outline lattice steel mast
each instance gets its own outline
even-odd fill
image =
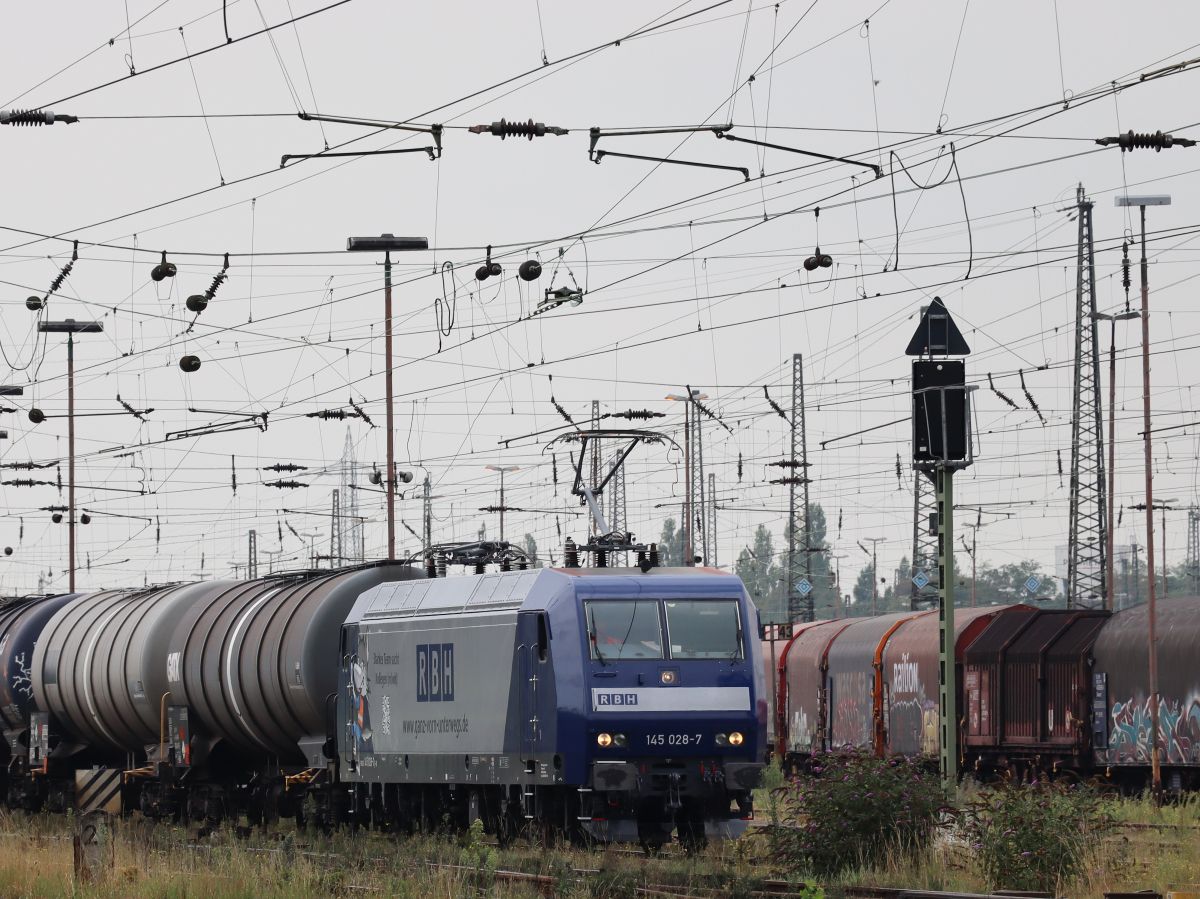
[[[600,477],[600,441],[594,441],[592,445],[590,459],[591,479],[590,483],[598,485]],[[591,430],[595,431],[600,428],[600,402],[593,399],[591,406]],[[590,533],[593,538],[597,536],[597,525],[594,517],[590,524]]]
[[[331,569],[339,567],[344,559],[343,531],[342,527],[343,519],[341,511],[341,489],[332,491],[330,549],[329,553]]]
[[[340,477],[337,526],[340,544],[338,552],[338,563],[360,563],[365,561],[363,541],[363,523],[359,513],[358,492],[355,488],[356,482],[356,458],[350,430],[347,427],[343,453],[340,464]]]
[[[1187,578],[1192,596],[1200,595],[1200,508],[1194,505],[1188,509],[1188,531],[1186,561]]]
[[[706,524],[705,487],[703,463],[702,430],[702,415],[689,385],[689,400],[691,407],[689,426],[691,430],[688,446],[691,457],[690,462],[690,509],[694,554],[700,557],[701,564],[707,564],[708,556],[708,538]],[[695,564],[689,560],[688,564]]]
[[[910,577],[916,577],[920,571],[930,580],[924,588],[919,587],[915,581],[911,581],[910,609],[915,612],[924,598],[936,599],[936,594],[939,587],[938,574],[937,501],[934,483],[925,472],[914,466],[913,544]]]
[[[1067,607],[1102,607],[1106,596],[1106,490],[1103,445],[1099,344],[1097,333],[1092,213],[1093,205],[1080,185],[1077,191],[1078,237],[1074,383],[1072,415],[1072,449],[1069,526],[1067,594]]]
[[[258,573],[257,531],[252,529],[248,533],[247,579],[252,580],[257,579]]]
[[[707,563],[714,567],[718,567],[717,536],[717,510],[715,480],[715,473],[710,472],[707,476],[707,500],[708,504],[707,537],[710,554]]]
[[[798,620],[809,621],[814,620],[814,598],[812,592],[802,598],[797,591],[797,586],[802,578],[811,573],[811,551],[809,529],[809,485],[807,451],[802,354],[794,354],[792,358],[792,398],[790,414],[790,448],[789,465],[791,476],[783,479],[789,486],[788,551],[786,580],[789,623]]]
[[[607,516],[612,534],[626,534],[626,503],[625,470],[621,460],[621,455],[619,451],[612,456],[613,475],[608,485],[606,494]],[[612,565],[625,567],[628,563],[628,553],[624,551],[614,551],[612,555]]]

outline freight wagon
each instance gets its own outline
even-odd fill
[[[1041,609],[1020,605],[955,610],[958,686],[954,709],[963,769],[983,779],[1000,776],[1019,779],[1066,774],[1107,776],[1123,788],[1138,789],[1150,783],[1152,716],[1148,670],[1148,610],[1144,605],[1112,614],[1103,611]],[[846,747],[866,748],[881,756],[898,754],[936,758],[940,747],[938,707],[938,618],[936,612],[904,613],[865,619],[846,619],[798,625],[778,655],[774,748],[787,765],[803,764],[813,754]],[[1171,790],[1200,788],[1200,597],[1171,598],[1158,602],[1159,742],[1164,785]]]

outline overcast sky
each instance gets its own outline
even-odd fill
[[[979,461],[957,482],[958,503],[983,507],[980,558],[998,565],[1032,557],[1050,568],[1067,533],[1077,184],[1095,200],[1097,298],[1103,312],[1123,308],[1119,244],[1137,225],[1112,200],[1123,192],[1171,193],[1174,205],[1149,210],[1155,427],[1196,419],[1199,149],[1124,154],[1091,139],[1131,129],[1197,136],[1194,69],[1140,82],[1137,75],[1200,56],[1195,6],[1183,4],[891,2],[411,3],[232,0],[224,16],[216,4],[129,1],[80,4],[25,4],[6,9],[0,109],[42,107],[81,118],[79,124],[0,129],[5,186],[0,235],[0,336],[18,411],[4,415],[3,462],[66,460],[66,347],[60,335],[40,344],[25,296],[44,294],[79,239],[79,260],[44,315],[104,322],[76,345],[78,411],[121,414],[118,395],[146,416],[95,414],[77,419],[79,503],[95,518],[80,534],[81,586],[99,587],[228,574],[245,561],[247,531],[258,530],[261,564],[294,565],[310,553],[287,525],[328,552],[330,497],[348,428],[362,482],[384,459],[382,272],[377,259],[344,253],[347,235],[426,235],[434,249],[396,259],[397,459],[434,483],[437,541],[496,534],[497,477],[485,464],[521,465],[507,480],[510,536],[532,533],[544,551],[585,530],[561,449],[556,487],[544,437],[498,442],[563,425],[552,396],[575,418],[635,408],[668,414],[656,423],[682,443],[682,410],[664,395],[697,386],[733,433],[707,425],[704,452],[720,498],[718,562],[729,563],[761,522],[781,538],[787,498],[767,463],[786,457],[787,428],[762,395],[789,404],[792,353],[804,354],[812,500],[824,506],[846,585],[866,559],[856,541],[878,536],[881,574],[911,552],[912,471],[907,417],[909,361],[902,355],[922,304],[942,296],[973,346],[966,370],[978,390]],[[0,590],[66,589],[66,530],[41,509],[65,501],[55,486],[5,486]],[[681,454],[648,446],[628,461],[629,527],[652,540],[683,499]],[[1119,326],[1117,505],[1142,499],[1139,325]],[[883,166],[879,180],[865,167],[717,140],[711,134],[602,138],[600,149],[749,168],[750,174],[616,158],[588,161],[588,130],[731,124],[735,135]],[[1156,496],[1196,501],[1200,431],[1181,427],[1156,435]],[[430,135],[300,121],[297,112],[447,126],[437,162],[420,153],[299,160],[280,170],[281,155],[426,147]],[[504,140],[463,130],[504,117],[569,128],[569,135]],[[369,557],[386,550],[382,494],[359,491]],[[169,440],[171,433],[267,412],[268,428]],[[229,252],[229,278],[194,325],[183,301],[210,285]],[[584,303],[529,317],[547,288],[579,285]],[[1183,561],[1187,516],[1168,517],[1168,561]],[[375,424],[306,417],[356,402]],[[505,273],[480,284],[473,277],[489,243]],[[1117,542],[1144,541],[1136,513],[1124,512]],[[545,266],[539,282],[518,281],[517,265],[535,255]],[[808,274],[801,265],[819,243],[835,264]],[[163,251],[180,271],[172,281],[149,278]],[[419,533],[420,500],[404,499],[399,514]],[[5,478],[56,479],[53,469],[5,470]],[[307,467],[294,474],[262,471],[278,461]],[[307,485],[286,491],[261,484],[282,477]],[[177,362],[191,353],[203,367],[186,375]],[[399,547],[412,552],[419,542],[401,525]],[[309,12],[298,24],[240,38]],[[36,426],[25,415],[35,405],[49,417]]]

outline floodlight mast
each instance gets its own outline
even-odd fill
[[[388,561],[395,561],[395,499],[396,493],[394,461],[394,414],[393,367],[391,251],[412,251],[428,249],[428,239],[424,237],[396,237],[388,232],[377,237],[351,237],[347,239],[347,252],[384,252],[384,301],[385,361],[387,482],[386,493],[388,545]]]
[[[68,387],[68,549],[69,592],[75,592],[76,584],[76,527],[75,504],[75,436],[74,413],[74,366],[73,355],[74,335],[78,333],[99,333],[103,331],[103,323],[96,321],[86,321],[80,322],[69,318],[63,321],[44,321],[38,323],[38,331],[45,333],[67,333]]]
[[[1153,479],[1151,432],[1150,355],[1148,263],[1146,253],[1146,206],[1169,206],[1172,198],[1168,195],[1115,196],[1115,205],[1119,207],[1137,206],[1140,211],[1141,241],[1140,275],[1143,378],[1143,422],[1144,426],[1145,508],[1147,535],[1148,645],[1148,667],[1151,708],[1151,748],[1152,792],[1156,799],[1161,799],[1162,789],[1160,750],[1160,719],[1156,631],[1156,582],[1154,562]]]

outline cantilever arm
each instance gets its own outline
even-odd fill
[[[735,171],[741,173],[746,181],[750,181],[750,174],[748,168],[666,158],[623,153],[603,150],[595,150],[593,161],[598,165],[605,156],[647,161],[652,161],[661,163],[722,170]]]
[[[719,139],[723,139],[804,155],[829,161],[838,161],[871,169],[874,173],[876,178],[882,177],[882,168],[877,165],[843,157],[839,157],[820,153],[737,136],[727,133],[727,130],[713,129],[715,136]]]

